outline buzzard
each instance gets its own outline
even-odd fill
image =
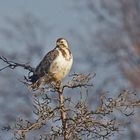
[[[71,51],[69,47],[68,42],[67,40],[63,38],[59,38],[56,42],[56,47],[54,49],[47,53],[39,64],[35,69],[32,76],[29,77],[29,81],[32,83],[31,88],[34,89],[38,88],[39,86],[43,84],[43,85],[48,84],[53,82],[54,83],[61,82],[69,72],[72,66],[73,61],[73,57]]]

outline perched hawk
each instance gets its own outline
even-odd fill
[[[45,85],[45,84],[54,82],[56,83],[62,81],[69,72],[72,66],[73,61],[73,57],[68,44],[67,40],[66,40],[63,38],[59,38],[56,42],[56,47],[54,49],[47,53],[43,59],[36,68],[32,76],[29,77],[30,82],[32,82],[32,84],[31,88],[33,89],[38,88],[41,84]]]

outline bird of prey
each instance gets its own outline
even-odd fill
[[[48,84],[54,82],[54,83],[61,82],[69,72],[72,66],[73,60],[73,56],[69,47],[69,45],[66,39],[62,38],[59,38],[56,42],[56,47],[54,49],[47,53],[39,64],[35,69],[32,76],[29,77],[29,79],[32,84],[31,88],[34,89],[38,88],[39,86],[43,84],[43,85]]]

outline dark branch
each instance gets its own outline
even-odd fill
[[[4,56],[0,56],[0,60],[1,60],[7,64],[8,65],[0,69],[0,71],[1,71],[7,68],[14,69],[18,67],[21,67],[27,70],[29,70],[29,72],[34,72],[34,68],[32,67],[28,64],[24,64],[18,63],[11,61],[10,61],[6,58]]]
[[[68,88],[73,88],[71,89],[76,88],[81,87],[79,88],[84,87],[85,88],[93,86],[92,82],[90,81],[93,80],[94,76],[95,78],[95,74],[93,75],[89,74],[85,75],[87,74],[72,74],[74,75],[70,75],[72,76],[72,80],[71,80],[66,84],[62,87],[62,90],[65,90],[63,89],[67,87]]]

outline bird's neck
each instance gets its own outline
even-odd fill
[[[63,48],[65,47],[61,48],[63,47],[58,47],[59,54],[60,53],[61,53],[63,57],[67,60],[69,60],[73,57],[72,56],[71,52],[69,48]]]

